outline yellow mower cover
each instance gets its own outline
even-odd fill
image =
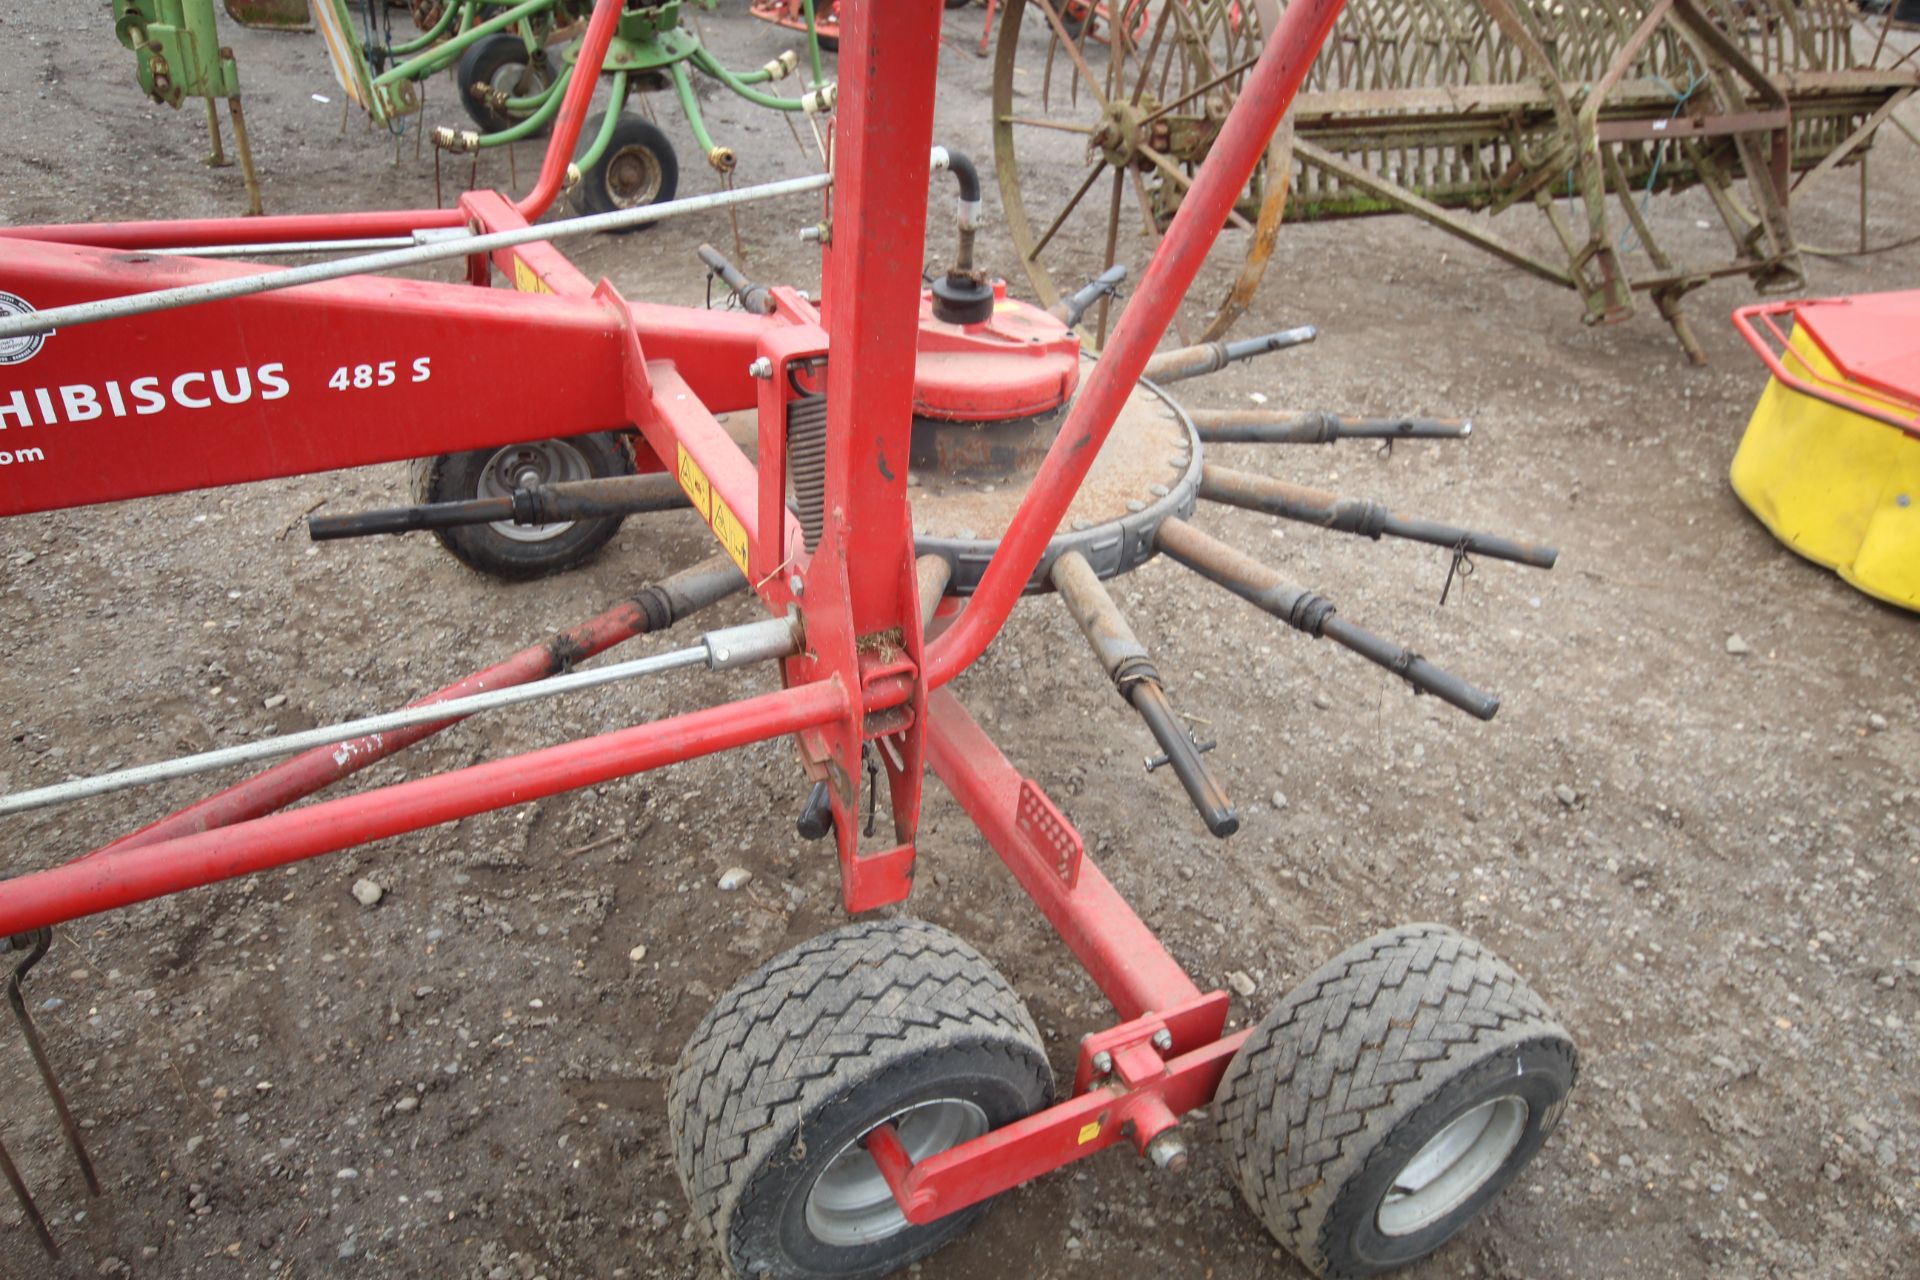
[[[1920,290],[1763,304],[1737,310],[1734,323],[1772,372],[1732,462],[1731,483],[1738,497],[1773,534],[1797,553],[1833,569],[1859,590],[1896,605],[1920,612]],[[1790,337],[1779,324],[1783,316],[1793,325]]]

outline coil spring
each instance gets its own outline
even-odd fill
[[[793,495],[793,507],[803,531],[805,549],[810,553],[817,549],[823,525],[827,429],[827,402],[824,394],[806,394],[788,402],[786,422],[787,472]]]

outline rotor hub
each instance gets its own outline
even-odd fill
[[[1141,144],[1153,145],[1153,140],[1145,135],[1152,127],[1146,123],[1158,104],[1145,97],[1137,104],[1124,97],[1115,96],[1103,109],[1099,122],[1089,140],[1089,159],[1097,153],[1110,165],[1117,168],[1129,167],[1137,162],[1148,163],[1141,153]]]
[[[1201,475],[1201,444],[1185,410],[1162,389],[1143,383],[1133,391],[1025,589],[1030,593],[1050,591],[1052,563],[1071,550],[1081,553],[1102,579],[1135,569],[1156,554],[1155,534],[1163,520],[1193,514]],[[967,596],[976,588],[1073,405],[1070,398],[1043,413],[992,422],[967,422],[916,416],[912,437],[910,481],[917,553],[939,555],[951,567],[950,594]]]

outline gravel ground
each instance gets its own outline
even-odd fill
[[[1235,1024],[1260,1017],[1294,981],[1367,932],[1416,919],[1469,931],[1526,976],[1580,1042],[1584,1074],[1560,1130],[1519,1185],[1413,1277],[1920,1276],[1920,1101],[1911,1072],[1920,1008],[1920,638],[1911,615],[1878,605],[1783,549],[1737,504],[1724,477],[1764,375],[1721,318],[1750,296],[1743,281],[1707,286],[1689,304],[1712,363],[1690,369],[1656,316],[1589,330],[1572,299],[1405,219],[1287,228],[1243,333],[1313,321],[1318,343],[1190,386],[1192,404],[1472,415],[1472,443],[1219,452],[1222,459],[1563,548],[1551,574],[1487,562],[1439,608],[1444,552],[1356,541],[1221,509],[1198,521],[1506,700],[1487,726],[1412,697],[1377,669],[1297,637],[1168,563],[1150,563],[1115,589],[1184,708],[1208,723],[1245,828],[1225,844],[1209,839],[1164,773],[1140,779],[1147,735],[1105,684],[1063,609],[1034,601],[959,686],[966,703],[1084,830],[1090,852],[1202,984],[1236,985]],[[68,1248],[50,1268],[10,1202],[0,1203],[0,1275],[714,1276],[676,1181],[666,1132],[664,1084],[682,1045],[717,996],[761,960],[843,921],[833,859],[792,835],[802,785],[785,744],[767,744],[69,925],[28,989],[108,1187],[86,1198],[16,1037],[0,1036],[1,1133]],[[681,516],[636,520],[586,569],[518,587],[479,578],[422,538],[309,546],[295,528],[305,512],[386,505],[405,492],[397,465],[6,521],[0,531],[0,789],[13,789],[375,710],[439,685],[710,553],[705,531]],[[62,0],[0,14],[0,93],[13,123],[0,142],[0,216],[13,223],[240,212],[238,174],[203,170],[199,116],[144,103],[100,6]],[[1117,1151],[1020,1189],[919,1275],[1244,1277],[1302,1275],[1244,1209],[1206,1121],[1189,1171],[1163,1180]],[[231,27],[269,211],[405,207],[433,199],[433,162],[342,120],[318,40]],[[915,913],[980,946],[1025,997],[1060,1073],[1109,1012],[940,787],[930,788]],[[763,673],[608,689],[456,730],[371,773],[375,782],[461,765],[770,687]],[[79,853],[203,794],[187,781],[0,822],[0,873],[16,874]],[[721,221],[589,243],[571,255],[631,297],[697,305],[704,289],[693,246],[732,239]],[[990,155],[976,10],[948,16],[939,136]],[[786,124],[714,96],[710,116],[750,182],[806,170]],[[818,267],[793,236],[809,210],[759,205],[738,218],[753,273],[813,287]],[[1873,236],[1911,234],[1920,202],[1920,152],[1891,136],[1874,152]],[[1812,292],[1914,285],[1920,248],[1810,264]],[[786,43],[733,2],[702,25],[729,64],[758,66]],[[1810,242],[1847,244],[1858,217],[1847,180],[1796,201],[1796,225]],[[1655,200],[1651,216],[1683,255],[1711,252],[1704,199]],[[687,192],[718,188],[669,109]],[[538,422],[538,389],[482,398]],[[996,224],[982,254],[1003,272],[1015,257]],[[506,160],[490,154],[478,181],[510,186]],[[1523,240],[1543,230],[1516,212],[1498,226]]]

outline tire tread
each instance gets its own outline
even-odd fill
[[[679,1058],[669,1089],[668,1106],[674,1155],[697,1222],[729,1257],[732,1218],[782,1151],[805,1138],[797,1126],[829,1097],[844,1094],[900,1061],[964,1044],[1004,1055],[1015,1075],[1041,1073],[1043,1094],[1053,1085],[1037,1030],[1018,994],[980,953],[941,928],[910,919],[860,922],[808,941],[762,965],[723,996],[704,1019]]]
[[[1366,1169],[1369,1155],[1386,1146],[1397,1124],[1448,1081],[1497,1050],[1557,1040],[1572,1059],[1571,1041],[1544,1004],[1510,968],[1479,945],[1443,925],[1417,924],[1386,931],[1339,955],[1299,985],[1260,1023],[1230,1065],[1217,1096],[1235,1175],[1249,1204],[1280,1242],[1316,1272],[1328,1274],[1332,1211],[1341,1190]]]

